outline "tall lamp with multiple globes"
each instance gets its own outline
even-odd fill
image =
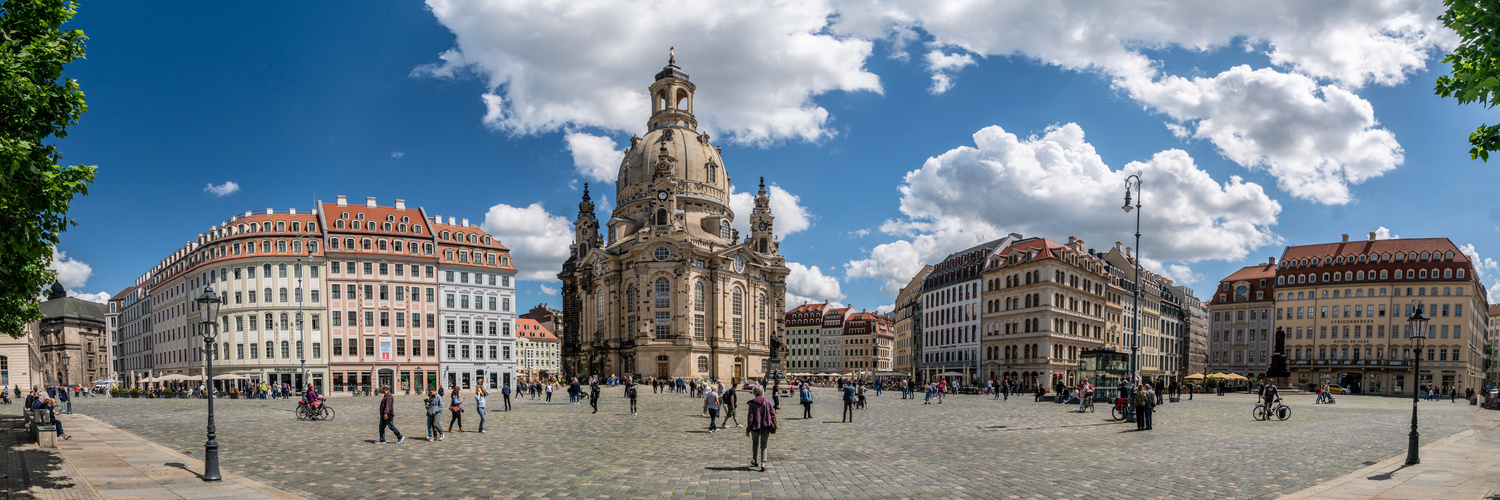
[[[212,360],[217,351],[215,346],[218,323],[218,311],[222,301],[210,286],[206,286],[202,294],[194,299],[198,306],[200,315],[200,326],[203,330],[203,337],[205,344],[204,354],[206,363],[205,380],[212,385]],[[205,393],[208,401],[207,436],[204,458],[205,467],[202,480],[208,482],[215,482],[223,480],[219,469],[218,444],[216,440],[216,430],[214,420],[213,393],[211,388]]]
[[[1140,281],[1141,270],[1140,261],[1141,213],[1140,209],[1141,181],[1139,174],[1132,174],[1126,178],[1125,203],[1121,208],[1128,214],[1134,209],[1137,215],[1135,237],[1134,273],[1135,277],[1134,296],[1134,316],[1132,325],[1130,366],[1132,390],[1136,384],[1140,384],[1138,359],[1140,331],[1140,298],[1141,294]],[[1127,421],[1134,422],[1135,418],[1133,409],[1134,405],[1127,404]],[[1137,195],[1134,205],[1132,205],[1131,190],[1133,184]],[[1120,396],[1128,398],[1128,394]]]
[[[1409,435],[1409,446],[1406,465],[1415,465],[1420,463],[1419,454],[1418,410],[1420,386],[1419,380],[1420,372],[1420,363],[1423,352],[1423,343],[1426,339],[1428,318],[1424,315],[1424,307],[1421,301],[1417,299],[1414,303],[1414,311],[1408,319],[1411,329],[1411,340],[1414,346],[1413,359],[1413,375],[1412,379],[1413,397],[1411,428]]]

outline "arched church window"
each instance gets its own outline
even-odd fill
[[[667,278],[663,277],[657,279],[655,282],[654,292],[656,296],[654,305],[658,308],[671,308],[671,285]]]
[[[656,225],[664,225],[668,224],[667,212],[664,208],[662,209],[658,209],[656,213]]]
[[[728,239],[730,238],[730,225],[728,221],[721,219],[720,230],[721,238]]]
[[[737,285],[733,288],[732,295],[732,314],[737,315],[743,315],[743,293],[741,288]]]
[[[705,288],[704,283],[700,281],[695,283],[693,293],[693,301],[695,311],[705,311],[705,306],[704,302]]]
[[[716,166],[710,162],[706,167],[707,173],[707,182],[712,183],[716,183]]]
[[[632,283],[627,288],[626,299],[627,297],[627,312],[633,312],[637,311],[637,287]]]

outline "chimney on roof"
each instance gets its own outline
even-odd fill
[[[270,215],[274,214],[274,213],[273,209],[268,208],[264,211],[266,215]]]
[[[366,202],[366,206],[372,208],[377,207],[376,197],[367,197]]]
[[[1368,233],[1369,241],[1375,241],[1376,239],[1377,232],[1373,231],[1372,231]]]
[[[450,217],[452,216],[448,217],[448,224],[451,225],[456,225],[456,217]]]
[[[297,214],[297,210],[294,208],[291,209],[290,208],[288,213],[291,215],[295,215]]]
[[[1068,236],[1068,245],[1072,245],[1073,244],[1077,241],[1076,237],[1072,236]]]
[[[1347,234],[1342,234],[1342,243],[1348,243],[1349,239],[1349,235]]]
[[[441,224],[443,219],[442,216],[438,215],[433,217],[433,223],[435,224]]]
[[[337,206],[347,206],[347,196],[343,195],[337,195]]]
[[[399,210],[405,210],[406,208],[404,199],[396,199],[395,202],[395,208]]]
[[[244,213],[244,217],[248,217],[252,215],[254,213],[251,211],[247,211]]]
[[[1123,254],[1122,242],[1117,241],[1115,244],[1115,248],[1117,251],[1121,251]]]
[[[1130,247],[1125,247],[1125,253],[1126,257],[1134,258],[1133,257],[1133,249]]]
[[[461,225],[465,227],[469,227],[469,220],[466,218],[462,219],[461,220]]]
[[[1268,265],[1272,266],[1274,267],[1276,263],[1276,258],[1273,256],[1268,259]]]

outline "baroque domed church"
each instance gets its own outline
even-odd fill
[[[575,225],[575,241],[561,274],[564,309],[563,369],[565,376],[612,375],[663,378],[713,378],[733,380],[766,376],[783,335],[785,282],[789,271],[779,251],[763,177],[749,218],[751,233],[743,236],[730,226],[736,215],[730,208],[730,179],[719,150],[698,127],[693,111],[695,87],[673,56],[648,88],[653,103],[645,135],[631,138],[616,181],[618,206],[604,224],[604,237],[586,184]]]

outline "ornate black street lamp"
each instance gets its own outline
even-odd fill
[[[62,390],[65,391],[71,390],[70,379],[70,366],[71,356],[65,352],[61,357],[62,363],[64,368],[63,373],[63,385]],[[71,408],[72,398],[67,398],[66,413],[71,415],[72,413]]]
[[[212,359],[217,351],[215,346],[218,323],[218,313],[221,300],[210,286],[206,286],[202,294],[195,299],[200,313],[200,326],[203,330],[205,346],[203,352],[206,357],[205,379],[211,387],[212,381]],[[211,389],[205,392],[208,400],[208,420],[204,459],[205,469],[201,480],[208,482],[215,482],[223,480],[219,469],[218,444],[216,440],[216,431],[214,422],[213,393]]]
[[[1134,208],[1137,216],[1135,234],[1134,276],[1135,280],[1134,293],[1134,317],[1130,347],[1131,351],[1130,361],[1131,365],[1131,383],[1128,387],[1133,391],[1140,382],[1138,359],[1141,330],[1140,317],[1140,307],[1141,287],[1140,282],[1141,270],[1140,261],[1141,255],[1140,250],[1141,192],[1141,180],[1138,174],[1132,174],[1126,178],[1125,202],[1122,208],[1126,213],[1130,213]],[[1135,422],[1133,405],[1127,403],[1127,421]],[[1134,205],[1132,205],[1131,194],[1132,184],[1137,194]],[[1129,394],[1121,396],[1129,399]]]
[[[1419,454],[1419,439],[1417,410],[1419,399],[1420,385],[1419,381],[1420,363],[1422,357],[1423,343],[1426,337],[1428,318],[1424,315],[1424,305],[1419,301],[1414,301],[1415,307],[1413,313],[1408,319],[1411,329],[1411,339],[1414,345],[1413,382],[1413,402],[1411,428],[1409,435],[1409,447],[1406,465],[1415,465],[1420,463]]]

